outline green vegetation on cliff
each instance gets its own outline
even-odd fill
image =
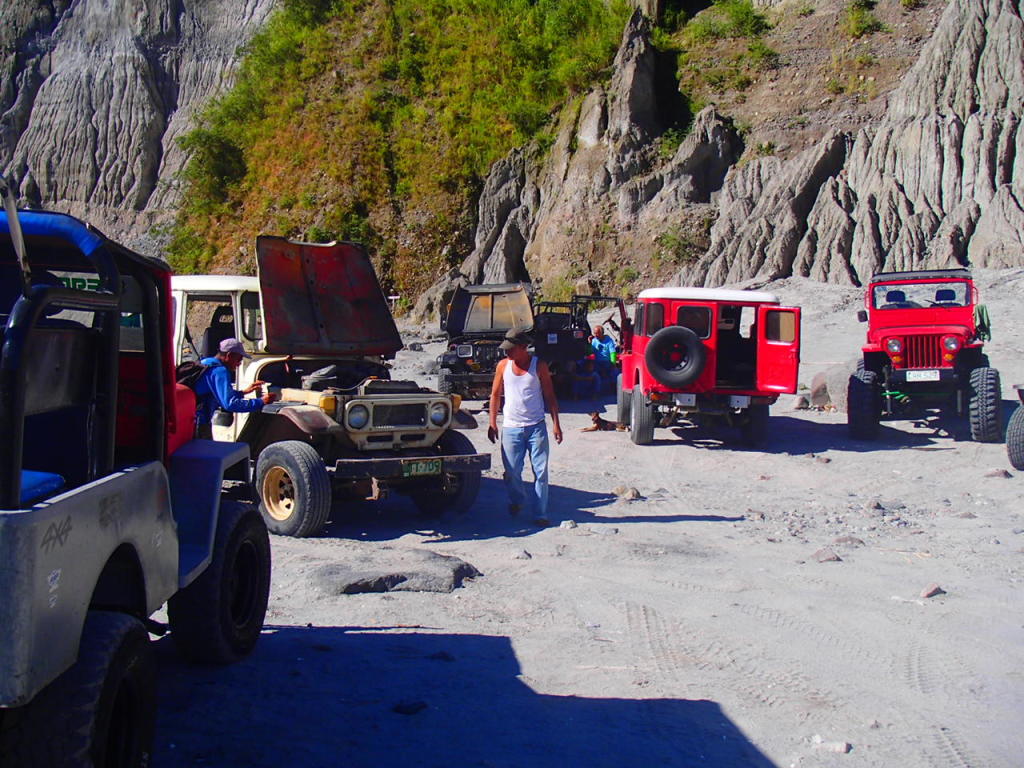
[[[629,12],[624,2],[599,0],[288,0],[246,48],[234,88],[204,111],[196,128],[181,140],[193,156],[184,174],[185,202],[169,246],[169,257],[176,270],[251,269],[253,237],[262,231],[320,241],[340,238],[368,243],[387,289],[413,296],[468,253],[475,199],[490,165],[511,149],[542,133],[549,117],[568,97],[602,76],[611,62]]]

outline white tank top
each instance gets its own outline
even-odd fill
[[[533,356],[528,371],[521,375],[516,375],[513,371],[514,365],[511,360],[507,360],[503,375],[503,381],[505,402],[503,410],[503,427],[523,427],[532,426],[545,420],[545,408],[542,390],[537,372],[537,358]]]

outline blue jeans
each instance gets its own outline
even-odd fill
[[[549,444],[545,420],[527,427],[503,427],[501,431],[502,458],[504,469],[504,479],[509,496],[511,505],[523,507],[526,496],[526,491],[522,476],[527,451],[529,451],[534,475],[534,498],[537,516],[544,517],[546,513],[548,496],[548,466]]]

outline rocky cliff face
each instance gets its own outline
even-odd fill
[[[475,250],[465,263],[432,289],[417,306],[418,314],[428,314],[456,281],[491,282],[532,278],[549,288],[556,280],[577,277],[575,288],[587,291],[591,272],[600,264],[605,292],[616,264],[650,265],[657,244],[709,218],[714,220],[707,251],[676,274],[675,283],[710,286],[798,274],[824,281],[857,285],[874,271],[961,265],[1004,266],[1024,264],[1024,129],[1020,128],[1024,91],[1024,35],[1020,0],[951,0],[915,61],[884,107],[859,130],[828,129],[814,145],[787,158],[764,157],[737,164],[744,146],[730,124],[710,108],[697,115],[690,134],[670,160],[659,153],[659,137],[680,115],[666,104],[665,63],[649,46],[649,24],[637,13],[627,28],[608,89],[594,89],[562,119],[554,146],[546,156],[536,146],[518,150],[494,167],[481,197]]]
[[[54,0],[4,0],[0,32],[0,169],[18,184],[22,197],[31,204],[81,215],[112,235],[137,244],[154,222],[172,213],[179,197],[173,178],[186,160],[176,143],[195,111],[228,81],[238,58],[237,49],[259,28],[272,8],[272,0]]]
[[[785,165],[770,157],[731,171],[718,201],[719,216],[712,230],[712,246],[698,264],[680,274],[681,283],[710,285],[799,274],[825,281],[861,284],[873,271],[968,265],[1000,267],[1024,264],[1024,131],[1020,127],[1024,98],[1024,28],[1019,0],[955,0],[947,5],[936,31],[892,97],[881,121],[851,136],[836,132]]]

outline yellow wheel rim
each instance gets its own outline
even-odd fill
[[[282,467],[276,466],[270,469],[264,477],[261,490],[261,494],[266,511],[275,520],[282,522],[288,520],[293,514],[295,510],[295,490],[293,481],[287,470]]]

